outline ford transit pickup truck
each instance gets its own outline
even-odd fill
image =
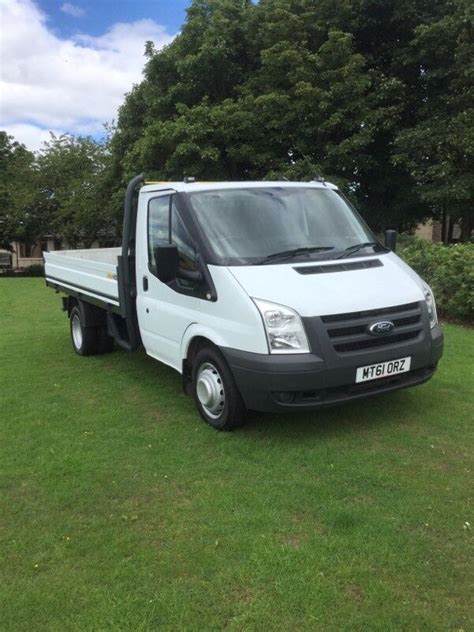
[[[130,351],[143,347],[148,355],[180,372],[185,392],[192,395],[202,418],[216,429],[230,430],[244,423],[247,411],[285,411],[312,410],[421,384],[432,378],[443,351],[443,337],[438,321],[434,296],[428,284],[395,254],[393,230],[382,245],[337,187],[328,182],[144,182],[140,175],[129,183],[125,199],[122,246],[114,248],[44,252],[46,285],[64,294],[62,307],[69,317],[72,346],[82,356],[109,352],[116,345]]]

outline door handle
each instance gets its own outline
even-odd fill
[[[147,276],[143,276],[143,280],[142,278],[143,284],[143,291],[148,291],[148,280]]]

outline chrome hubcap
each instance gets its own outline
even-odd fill
[[[72,333],[74,344],[77,349],[81,349],[83,339],[81,323],[78,315],[76,313],[72,320]]]
[[[210,363],[203,363],[199,369],[196,384],[196,390],[199,401],[207,414],[213,418],[217,418],[222,414],[225,404],[225,392],[222,379],[216,367]]]

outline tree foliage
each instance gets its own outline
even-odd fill
[[[107,238],[110,232],[114,230],[110,198],[111,181],[109,164],[110,160],[107,144],[96,142],[89,138],[83,137],[77,138],[70,135],[55,136],[51,134],[51,140],[45,144],[36,159],[37,171],[37,204],[49,218],[49,228],[52,233],[59,236],[72,246],[82,245],[87,248],[99,237]]]
[[[0,132],[0,237],[1,247],[10,248],[11,242],[17,240],[32,244],[47,235],[52,235],[72,246],[82,245],[88,247],[99,237],[103,243],[115,241],[117,233],[116,212],[110,195],[113,188],[110,154],[107,143],[100,143],[88,138],[75,137],[66,134],[58,137],[52,134],[50,139],[36,155],[26,150],[24,146],[15,142],[3,132]]]
[[[454,0],[453,12],[439,17],[417,27],[409,53],[419,63],[422,97],[415,121],[399,133],[396,142],[396,150],[393,158],[395,165],[402,164],[407,168],[420,186],[420,195],[427,202],[435,215],[443,210],[460,219],[464,240],[469,239],[474,225],[474,49],[474,4],[465,0]]]
[[[469,240],[473,223],[474,173],[474,10],[471,0],[192,0],[182,30],[169,46],[157,52],[152,41],[146,43],[143,80],[125,97],[116,126],[105,144],[71,136],[53,137],[36,157],[3,133],[0,137],[0,238],[3,244],[16,237],[32,241],[44,230],[75,244],[89,244],[98,237],[112,240],[119,228],[124,188],[129,178],[140,172],[161,179],[180,179],[187,174],[202,179],[311,179],[319,175],[335,182],[353,199],[375,231],[388,227],[408,230],[422,220],[445,212],[461,220],[463,239]]]
[[[112,146],[117,175],[124,180],[141,170],[165,180],[190,175],[202,178],[250,179],[271,177],[310,178],[320,174],[339,183],[357,202],[375,229],[390,225],[404,229],[439,211],[439,197],[430,195],[425,188],[430,174],[419,175],[417,153],[421,150],[415,135],[423,135],[422,123],[431,110],[426,100],[428,83],[434,100],[455,101],[460,120],[443,130],[451,145],[459,149],[457,139],[472,122],[463,110],[468,99],[465,88],[472,78],[466,67],[472,64],[472,45],[465,34],[469,0],[360,0],[354,3],[341,0],[281,0],[193,0],[180,35],[169,46],[158,52],[149,44],[143,81],[132,90],[122,106]],[[455,167],[466,175],[466,165],[459,166],[459,155]],[[436,56],[431,56],[439,38],[441,47]],[[449,113],[439,113],[441,126]],[[453,49],[448,57],[442,54],[445,48]]]
[[[4,132],[0,130],[0,248],[10,250],[12,241],[19,239],[26,240],[40,229],[41,219],[34,211],[34,185],[32,181],[35,175],[33,169],[34,155]]]

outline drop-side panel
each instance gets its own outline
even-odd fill
[[[66,289],[78,290],[85,295],[89,295],[100,298],[109,303],[119,305],[117,278],[117,257],[120,253],[120,248],[103,248],[105,249],[71,250],[48,252],[44,253],[46,281],[59,284]]]

